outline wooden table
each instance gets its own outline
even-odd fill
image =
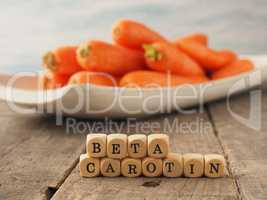
[[[151,117],[138,122],[152,123],[159,122],[158,132],[163,130],[165,121],[171,122],[178,119],[180,124],[198,121],[206,126],[205,131],[200,133],[184,129],[177,133],[173,131],[168,132],[171,139],[171,147],[173,151],[181,152],[222,153],[227,158],[229,174],[226,178],[215,179],[199,178],[195,179],[179,178],[126,178],[122,177],[116,178],[83,178],[79,177],[78,162],[79,155],[85,151],[85,134],[70,132],[66,133],[66,122],[69,118],[65,118],[65,124],[61,126],[56,126],[54,117],[30,116],[24,116],[18,115],[8,109],[5,102],[1,102],[0,109],[0,187],[0,199],[51,199],[55,200],[78,199],[193,199],[266,199],[267,193],[267,138],[266,133],[267,107],[265,103],[267,99],[267,93],[262,94],[262,129],[258,131],[253,130],[238,121],[227,111],[225,99],[208,105],[203,113],[184,115],[176,113]],[[249,115],[250,93],[231,98],[230,104],[234,111],[241,116]],[[93,124],[95,120],[79,120],[76,122]],[[125,121],[116,121],[118,125],[125,124]],[[134,133],[134,126],[130,132]]]
[[[172,150],[179,152],[222,153],[227,159],[229,175],[225,178],[215,179],[199,178],[195,179],[177,178],[117,178],[80,178],[78,171],[78,163],[79,155],[85,151],[85,133],[66,133],[66,118],[63,126],[56,126],[55,118],[51,117],[18,115],[10,110],[4,102],[0,102],[0,200],[9,200],[50,199],[54,200],[107,199],[113,200],[122,199],[193,199],[197,200],[202,199],[267,199],[267,111],[267,92],[263,92],[262,99],[262,108],[257,112],[262,112],[262,128],[256,131],[241,123],[228,112],[225,100],[218,101],[207,105],[203,113],[184,115],[177,113],[156,116],[140,121],[150,123],[157,122],[161,124],[157,131],[164,129],[164,123],[179,120],[180,124],[200,121],[208,127],[202,134],[190,131],[178,132],[168,131],[170,138]],[[266,53],[266,1],[261,0],[251,1],[218,1],[208,0],[199,2],[195,0],[187,1],[165,2],[176,5],[169,7],[159,0],[155,9],[150,10],[151,2],[146,1],[146,8],[142,9],[142,2],[132,1],[136,5],[131,13],[138,19],[143,17],[158,29],[163,25],[166,29],[162,30],[164,34],[172,37],[194,31],[204,31],[212,37],[212,45],[216,47],[227,47],[235,50],[240,53]],[[87,15],[91,10],[92,1],[87,4],[84,2],[80,8],[74,12],[72,4],[67,8],[62,6],[66,2],[56,5],[43,3],[41,7],[37,1],[31,6],[22,6],[21,16],[26,16],[25,12],[30,14],[22,20],[41,18],[30,23],[21,22],[22,26],[14,26],[4,23],[2,42],[2,46],[8,46],[13,41],[18,47],[15,52],[13,48],[2,48],[2,55],[6,55],[7,64],[12,61],[8,67],[13,66],[24,60],[23,66],[29,65],[29,60],[34,60],[31,70],[37,65],[37,58],[40,52],[60,41],[65,44],[61,35],[63,29],[67,42],[71,38],[76,42],[81,35],[83,40],[88,38],[90,33],[94,36],[100,32],[102,37],[109,29],[103,24],[109,24],[121,16],[123,12],[112,11],[112,6],[100,8],[107,12],[103,16],[103,22],[95,24],[95,20],[91,20]],[[235,113],[246,117],[249,113],[250,93],[246,93],[231,99],[231,106]],[[20,16],[13,13],[10,5],[10,9],[3,9],[2,18],[10,17],[11,12],[15,16],[9,20],[19,23]],[[164,18],[157,11],[162,9],[163,13],[167,8],[172,11],[164,13]],[[96,120],[77,120],[81,122],[87,122],[92,125]],[[102,17],[102,15],[92,12],[92,17]],[[96,27],[96,30],[89,29],[85,31],[85,27]],[[116,121],[118,125],[125,124],[125,121]],[[76,24],[75,29],[66,24]],[[29,52],[26,57],[19,52]],[[47,26],[42,26],[47,18]],[[57,14],[52,16],[48,10]],[[5,34],[11,41],[3,38]],[[96,8],[101,3],[93,4]],[[13,58],[16,52],[17,59]],[[156,20],[162,20],[159,24]],[[55,26],[54,21],[59,22]],[[131,132],[135,132],[133,126]],[[32,55],[34,59],[27,56]],[[144,12],[139,16],[140,11]],[[112,17],[107,16],[112,13]]]

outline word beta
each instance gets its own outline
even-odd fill
[[[223,156],[218,154],[208,154],[204,155],[197,153],[191,153],[183,154],[170,152],[169,141],[168,135],[164,134],[152,134],[147,136],[142,134],[137,134],[128,136],[125,134],[112,134],[108,135],[104,134],[87,134],[86,149],[87,153],[80,156],[80,175],[84,177],[94,177],[98,176],[115,177],[121,175],[127,177],[136,177],[140,176],[155,177],[161,176],[170,177],[179,177],[183,176],[188,177],[199,177],[204,176],[213,178],[222,177],[225,175],[225,160]]]

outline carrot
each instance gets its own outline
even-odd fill
[[[115,24],[112,29],[112,33],[113,39],[116,43],[129,48],[138,49],[142,49],[142,45],[145,44],[150,44],[152,43],[161,41],[162,42],[167,41],[165,38],[158,33],[143,24],[130,20],[121,20]]]
[[[174,45],[167,43],[162,42],[159,42],[148,45],[144,45],[146,62],[149,68],[150,68],[157,71],[165,72],[169,71],[175,74],[185,76],[204,76],[204,72],[202,68],[193,60],[174,46]]]
[[[202,76],[194,77],[186,77],[175,75],[168,74],[160,72],[151,71],[145,70],[140,70],[138,71],[130,72],[122,77],[119,85],[122,87],[172,87],[184,84],[189,84],[200,83],[208,81],[207,77]]]
[[[253,70],[254,68],[254,67],[253,63],[249,60],[243,59],[239,59],[241,60],[236,60],[236,61],[227,66],[226,66],[218,71],[217,71],[212,75],[212,79],[215,80],[224,78],[241,74],[242,73],[248,72]]]
[[[86,84],[88,83],[97,85],[110,86],[117,86],[117,81],[118,79],[108,74],[97,72],[82,71],[76,73],[70,77],[68,84]]]
[[[181,38],[178,38],[178,39],[174,41],[174,44],[178,45],[180,41],[194,41],[199,43],[205,46],[208,46],[208,36],[206,34],[200,33],[195,33],[188,35]]]
[[[69,77],[70,76],[57,74],[51,73],[47,73],[42,75],[41,75],[38,80],[38,83],[39,89],[46,90],[50,89],[54,89],[62,87],[66,85],[68,81]]]
[[[109,73],[113,75],[122,75],[130,71],[142,69],[145,65],[145,60],[142,52],[125,48],[120,46],[116,45],[109,44],[104,42],[95,40],[95,41],[86,42],[78,47],[77,54],[77,58],[79,63],[85,70],[102,72]]]
[[[209,71],[215,71],[229,64],[234,61],[237,57],[235,53],[229,50],[216,51],[209,48],[198,42],[190,40],[181,40],[177,42],[178,47],[187,54],[199,63],[205,69]]]
[[[76,57],[76,53],[77,47],[71,46],[66,46],[55,49],[54,51],[50,51],[43,55],[43,64],[45,68],[54,73],[65,75],[70,75],[76,72],[81,70],[81,68],[78,63]]]

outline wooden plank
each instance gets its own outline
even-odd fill
[[[5,103],[0,102],[0,158],[0,199],[10,199],[14,200],[19,199],[47,199],[55,189],[59,187],[66,177],[77,163],[79,155],[84,149],[84,135],[80,135],[66,134],[63,126],[60,127],[55,125],[55,119],[51,118],[23,116],[17,116],[8,109]]]
[[[54,200],[91,199],[89,200],[98,199],[154,199],[194,199],[238,199],[238,194],[236,190],[233,178],[229,177],[218,179],[196,178],[198,179],[178,178],[147,178],[143,177],[137,178],[127,178],[123,177],[111,178],[102,177],[90,178],[81,178],[79,175],[78,168],[77,166],[52,198]],[[177,115],[177,114],[157,116],[140,122],[152,124],[153,123],[157,123],[160,125],[152,125],[156,128],[152,131],[160,132],[163,130],[166,122],[174,122],[178,120],[178,125],[195,123],[199,121],[207,126],[205,133],[200,134],[198,129],[194,131],[190,130],[186,130],[177,132],[170,130],[167,132],[170,136],[171,150],[184,153],[189,152],[214,153],[222,153],[222,150],[213,132],[212,127],[207,118],[207,114],[203,114],[187,115]],[[132,126],[131,133],[140,132]]]
[[[262,128],[259,130],[254,130],[248,127],[248,123],[244,125],[230,114],[224,100],[210,105],[210,109],[213,121],[219,138],[227,156],[230,164],[230,169],[234,176],[240,192],[243,199],[266,199],[267,193],[267,126],[267,104],[266,106],[267,98],[267,93],[265,92],[262,96],[262,108],[260,107],[262,119]],[[231,98],[230,105],[234,113],[247,118],[249,117],[251,105],[256,106],[260,105],[250,102],[250,93],[246,93],[241,96]]]
[[[234,189],[233,178],[212,179],[202,178],[197,179],[175,178],[133,178],[118,177],[116,178],[83,178],[79,177],[77,168],[58,191],[52,199],[67,199],[65,200],[74,199],[97,199],[101,200],[110,199],[167,199],[171,200],[180,198],[184,199],[237,199]]]

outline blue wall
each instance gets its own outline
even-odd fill
[[[41,58],[42,53],[59,45],[72,44],[77,44],[83,41],[91,38],[98,39],[111,40],[110,32],[112,23],[118,19],[123,18],[130,18],[143,21],[171,39],[184,34],[197,31],[201,31],[209,34],[212,46],[218,48],[231,48],[235,50],[239,53],[267,53],[267,0],[241,0],[237,1],[231,0],[222,1],[208,0],[188,0],[172,1],[164,0],[122,1],[118,0],[100,1],[86,0],[80,1],[62,0],[58,1],[54,0],[38,1],[1,1],[0,6],[0,71],[7,71],[11,72],[24,71],[36,71],[41,69]]]

